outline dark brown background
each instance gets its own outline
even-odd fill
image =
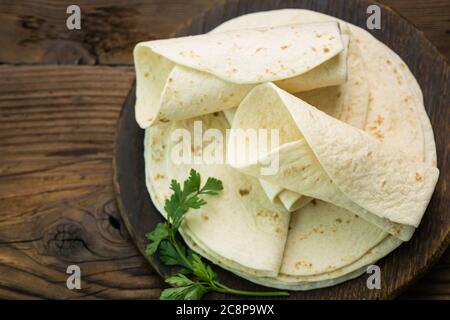
[[[116,123],[121,106],[134,77],[131,58],[131,49],[137,41],[168,37],[183,29],[195,16],[204,14],[209,8],[224,4],[225,0],[149,0],[145,1],[91,0],[77,0],[82,12],[82,31],[68,31],[65,26],[67,2],[54,0],[20,1],[0,0],[0,102],[0,298],[158,298],[163,283],[130,241],[117,210],[112,189],[112,156]],[[450,61],[450,0],[384,0],[380,2],[391,7],[419,28]],[[408,289],[400,298],[450,298],[450,250],[447,251],[437,265],[422,279]],[[66,287],[66,269],[69,264],[78,264],[82,269],[82,290],[69,291]]]

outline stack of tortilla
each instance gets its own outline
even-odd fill
[[[134,50],[137,81],[136,121],[145,131],[146,182],[152,201],[164,216],[163,203],[171,194],[169,186],[172,179],[184,181],[193,167],[205,178],[211,176],[221,179],[225,188],[218,196],[208,197],[205,207],[189,211],[180,231],[189,247],[214,263],[246,279],[266,286],[294,290],[306,290],[334,285],[359,276],[371,265],[411,238],[426,209],[438,178],[433,132],[424,108],[422,93],[415,79],[401,58],[362,29],[332,17],[306,10],[287,9],[248,14],[226,22],[208,34],[188,37],[139,43]],[[277,129],[279,143],[262,152],[250,152],[247,157],[234,157],[238,152],[230,137],[235,130]],[[208,162],[204,156],[212,151],[213,159],[219,151],[228,161]],[[278,163],[276,173],[263,174],[266,163]],[[180,148],[180,140],[189,141],[189,148]],[[174,161],[181,154],[188,162]]]

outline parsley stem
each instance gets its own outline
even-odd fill
[[[177,240],[176,242],[175,236],[171,236],[171,237],[170,241],[181,258],[182,258],[186,268],[190,269],[192,272],[193,268],[193,267],[191,263],[179,246]]]
[[[213,290],[222,293],[228,293],[245,296],[289,296],[289,292],[278,291],[274,292],[256,291],[249,291],[234,289],[228,287],[222,284],[215,281],[214,280],[214,285]]]

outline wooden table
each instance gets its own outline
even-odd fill
[[[116,122],[124,99],[134,78],[131,55],[134,44],[138,41],[172,36],[196,16],[217,5],[223,5],[224,0],[134,0],[130,1],[108,0],[77,0],[82,12],[82,30],[69,31],[66,27],[66,7],[72,3],[56,0],[15,1],[1,0],[0,5],[0,89],[0,298],[56,298],[60,299],[103,298],[157,298],[164,283],[136,249],[130,240],[118,213],[112,190],[112,155]],[[446,0],[383,0],[382,3],[391,7],[417,26],[450,61],[450,2]],[[450,251],[448,249],[437,265],[432,268],[426,276],[408,289],[400,298],[450,299]],[[82,290],[67,290],[66,285],[66,267],[72,264],[80,265],[82,272]]]

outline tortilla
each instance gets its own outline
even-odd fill
[[[171,178],[183,180],[192,166],[205,177],[214,176],[224,181],[225,191],[228,185],[235,192],[226,194],[227,201],[208,199],[213,207],[191,211],[180,232],[189,247],[211,261],[253,282],[272,287],[294,290],[307,290],[334,285],[361,275],[369,264],[373,264],[403,243],[398,237],[408,240],[421,218],[421,210],[417,210],[413,216],[401,215],[386,207],[377,214],[370,213],[365,217],[328,202],[317,200],[311,201],[301,209],[289,214],[278,201],[279,195],[292,191],[274,184],[279,190],[269,199],[257,179],[235,171],[226,166],[196,165],[178,166],[171,163],[168,144],[170,132],[178,126],[192,128],[194,120],[203,120],[211,127],[223,130],[229,126],[222,112],[165,124],[154,122],[146,131],[146,143],[145,147],[147,186],[153,201],[163,215],[162,203],[169,194],[168,183]],[[337,95],[341,87],[327,87],[297,95],[302,99],[336,118],[367,131],[359,133],[380,147],[379,153],[389,153],[397,146],[405,157],[401,159],[412,166],[422,166],[432,173],[426,176],[428,187],[423,189],[430,189],[435,175],[436,157],[433,133],[424,109],[420,89],[411,73],[398,56],[363,30],[340,21],[341,30],[350,30],[349,59],[349,79],[356,79],[345,84],[354,86],[348,93],[355,92],[355,96],[348,101],[354,101],[352,112],[347,111],[347,103],[335,103],[333,99],[325,98],[321,92],[333,92]],[[339,21],[335,18],[305,10],[279,10],[245,15],[229,21],[218,27],[215,32],[226,33],[230,30],[248,29],[293,24]],[[350,61],[352,45],[356,45],[363,52],[360,72],[351,71]],[[216,103],[215,107],[208,110],[222,110],[231,120],[234,112],[232,104]],[[354,91],[357,78],[370,88],[359,93]],[[269,208],[270,212],[279,214],[276,224],[271,214],[257,215],[261,208]],[[188,108],[184,117],[195,117],[196,113]],[[423,192],[421,206],[427,203],[428,192]],[[388,219],[409,223],[409,228]],[[243,96],[247,95],[256,85],[252,84]],[[242,190],[239,181],[248,182]],[[390,67],[380,67],[381,60]],[[264,84],[269,87],[268,91],[280,89]],[[397,231],[393,230],[392,225],[400,227]],[[200,150],[193,144],[193,152]],[[211,220],[210,213],[214,216],[212,223],[207,223]],[[293,192],[293,199],[300,194]],[[388,224],[377,227],[380,222]],[[201,218],[206,213],[208,220]],[[383,91],[383,87],[392,89]]]
[[[137,44],[134,50],[137,86],[136,91],[136,120],[141,127],[145,128],[158,122],[186,119],[235,107],[256,84],[273,81],[290,92],[299,92],[316,88],[344,83],[347,77],[346,52],[338,24],[334,22],[319,23],[248,29],[163,40],[144,42]]]
[[[438,176],[438,169],[422,162],[410,161],[400,153],[384,153],[380,142],[367,133],[335,119],[271,84],[264,84],[253,89],[240,105],[234,118],[232,126],[232,130],[245,129],[275,128],[283,121],[283,127],[280,131],[281,146],[271,150],[266,154],[259,155],[255,152],[250,153],[251,157],[241,163],[233,162],[236,157],[230,156],[231,165],[237,169],[248,174],[295,192],[332,203],[369,219],[366,215],[373,214],[387,223],[386,219],[394,223],[417,227],[432,195]],[[271,163],[275,157],[279,158],[279,173],[272,175],[263,175],[262,163]],[[235,148],[231,139],[227,151],[232,154]],[[393,224],[388,231],[395,234],[397,225]]]
[[[172,134],[177,129],[184,129],[193,135],[195,121],[202,121],[203,131],[212,128],[220,131],[224,134],[228,124],[223,114],[215,116],[208,116],[153,126],[146,130],[145,141],[146,184],[153,202],[163,215],[164,202],[170,195],[169,185],[172,178],[181,181],[186,179],[191,167],[195,169],[205,178],[213,176],[223,181],[224,189],[219,196],[208,197],[206,205],[197,210],[190,210],[187,214],[181,229],[181,235],[196,239],[197,246],[192,248],[195,252],[199,246],[205,251],[212,252],[224,259],[228,259],[233,262],[233,267],[240,268],[245,267],[248,272],[254,275],[276,276],[279,270],[285,245],[289,221],[289,215],[282,206],[272,204],[266,197],[256,179],[242,174],[225,164],[186,164],[173,162],[171,153],[179,143],[178,139],[173,139]],[[203,148],[192,140],[187,149],[190,156],[203,152],[207,147]],[[227,204],[227,210],[224,210],[223,204]]]
[[[363,129],[366,125],[367,112],[369,104],[369,86],[364,76],[365,70],[365,66],[362,60],[362,54],[355,42],[350,42],[346,47],[348,46],[347,62],[348,68],[348,81],[340,86],[334,86],[317,89],[296,94],[296,96],[306,101],[332,116],[352,125],[358,128]],[[280,201],[288,211],[292,212],[301,208],[310,202],[312,198],[300,194],[283,188],[265,181],[261,180],[260,183],[269,199],[274,202]],[[225,114],[230,124],[237,109],[225,109]]]

